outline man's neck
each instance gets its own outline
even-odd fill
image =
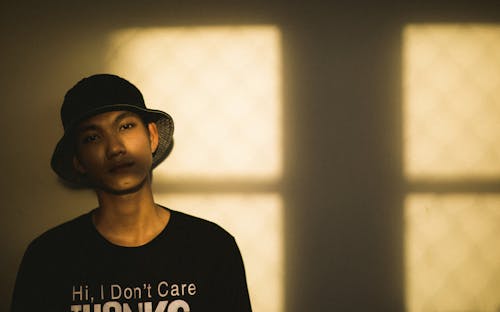
[[[150,184],[146,183],[142,188],[132,193],[119,195],[99,190],[96,191],[99,203],[99,208],[93,213],[93,221],[99,233],[112,243],[117,245],[131,247],[140,246],[149,242],[153,239],[162,231],[169,221],[170,213],[163,208],[155,204]]]

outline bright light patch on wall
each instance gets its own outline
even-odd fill
[[[420,179],[492,178],[500,176],[500,78],[500,26],[474,25],[434,25],[409,25],[404,32],[404,130],[405,148],[404,152],[406,176],[410,179]]]
[[[169,112],[175,120],[175,147],[167,161],[169,165],[158,168],[155,178],[164,179],[209,178],[213,179],[236,178],[255,178],[272,180],[281,177],[281,126],[281,87],[281,55],[279,29],[270,26],[202,27],[129,29],[113,33],[108,61],[110,71],[124,75],[137,84],[143,92],[148,105]]]
[[[183,212],[201,217],[215,222],[227,230],[235,237],[240,248],[245,265],[249,289],[252,302],[253,311],[283,311],[283,304],[284,298],[282,282],[283,278],[283,246],[282,237],[283,233],[281,196],[274,194],[182,194],[156,196],[157,201],[165,203],[174,208],[181,207]]]
[[[477,191],[481,186],[498,183],[500,179],[500,80],[500,25],[448,24],[408,25],[403,32],[404,154],[404,169],[406,181],[413,191],[406,196],[405,209],[405,235],[406,301],[408,311],[498,311],[500,307],[500,251],[497,247],[500,243],[500,194],[493,194]],[[434,181],[444,186],[447,192],[431,194],[427,192]],[[457,184],[462,189],[453,191]],[[426,187],[426,192],[422,192],[421,186]]]
[[[407,196],[405,221],[407,248],[406,252],[407,262],[407,311],[496,311],[500,308],[500,250],[499,246],[500,230],[500,195],[475,195],[453,194],[448,195],[419,194]]]
[[[282,177],[281,62],[280,31],[274,26],[238,26],[234,27],[190,27],[127,29],[113,33],[110,39],[108,62],[109,71],[125,77],[137,85],[144,95],[148,107],[163,110],[171,114],[175,123],[175,145],[172,153],[162,165],[155,169],[154,178],[155,184],[155,200],[171,208],[214,221],[229,231],[238,242],[245,264],[253,310],[261,312],[282,312],[284,299],[283,274],[283,205],[279,185]],[[164,186],[182,184],[181,194],[174,194]],[[266,185],[267,192],[251,188]],[[232,193],[224,193],[229,184]]]

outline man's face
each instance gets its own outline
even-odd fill
[[[76,170],[85,175],[95,189],[117,194],[123,194],[136,191],[148,180],[152,165],[152,153],[156,150],[158,143],[158,133],[155,123],[147,124],[147,129],[140,117],[134,113],[126,111],[111,111],[88,118],[79,124],[76,136],[76,154],[74,158],[74,163]]]

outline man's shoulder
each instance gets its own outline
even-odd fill
[[[213,240],[221,240],[230,241],[234,240],[233,236],[227,231],[217,223],[179,211],[171,210],[172,216],[172,227],[175,232],[181,232],[188,237],[198,240],[202,241]]]
[[[74,245],[77,239],[86,233],[89,229],[90,217],[89,212],[81,215],[63,223],[53,227],[48,230],[44,232],[33,240],[30,245],[33,248],[39,247],[48,248],[57,246],[59,248],[63,247],[67,243],[71,243],[71,245]]]

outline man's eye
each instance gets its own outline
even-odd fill
[[[122,130],[130,129],[134,127],[135,125],[135,123],[127,123],[120,126],[121,131]]]
[[[90,135],[83,137],[82,142],[85,143],[92,143],[97,141],[98,139],[98,135],[97,135],[93,134],[95,135]]]

